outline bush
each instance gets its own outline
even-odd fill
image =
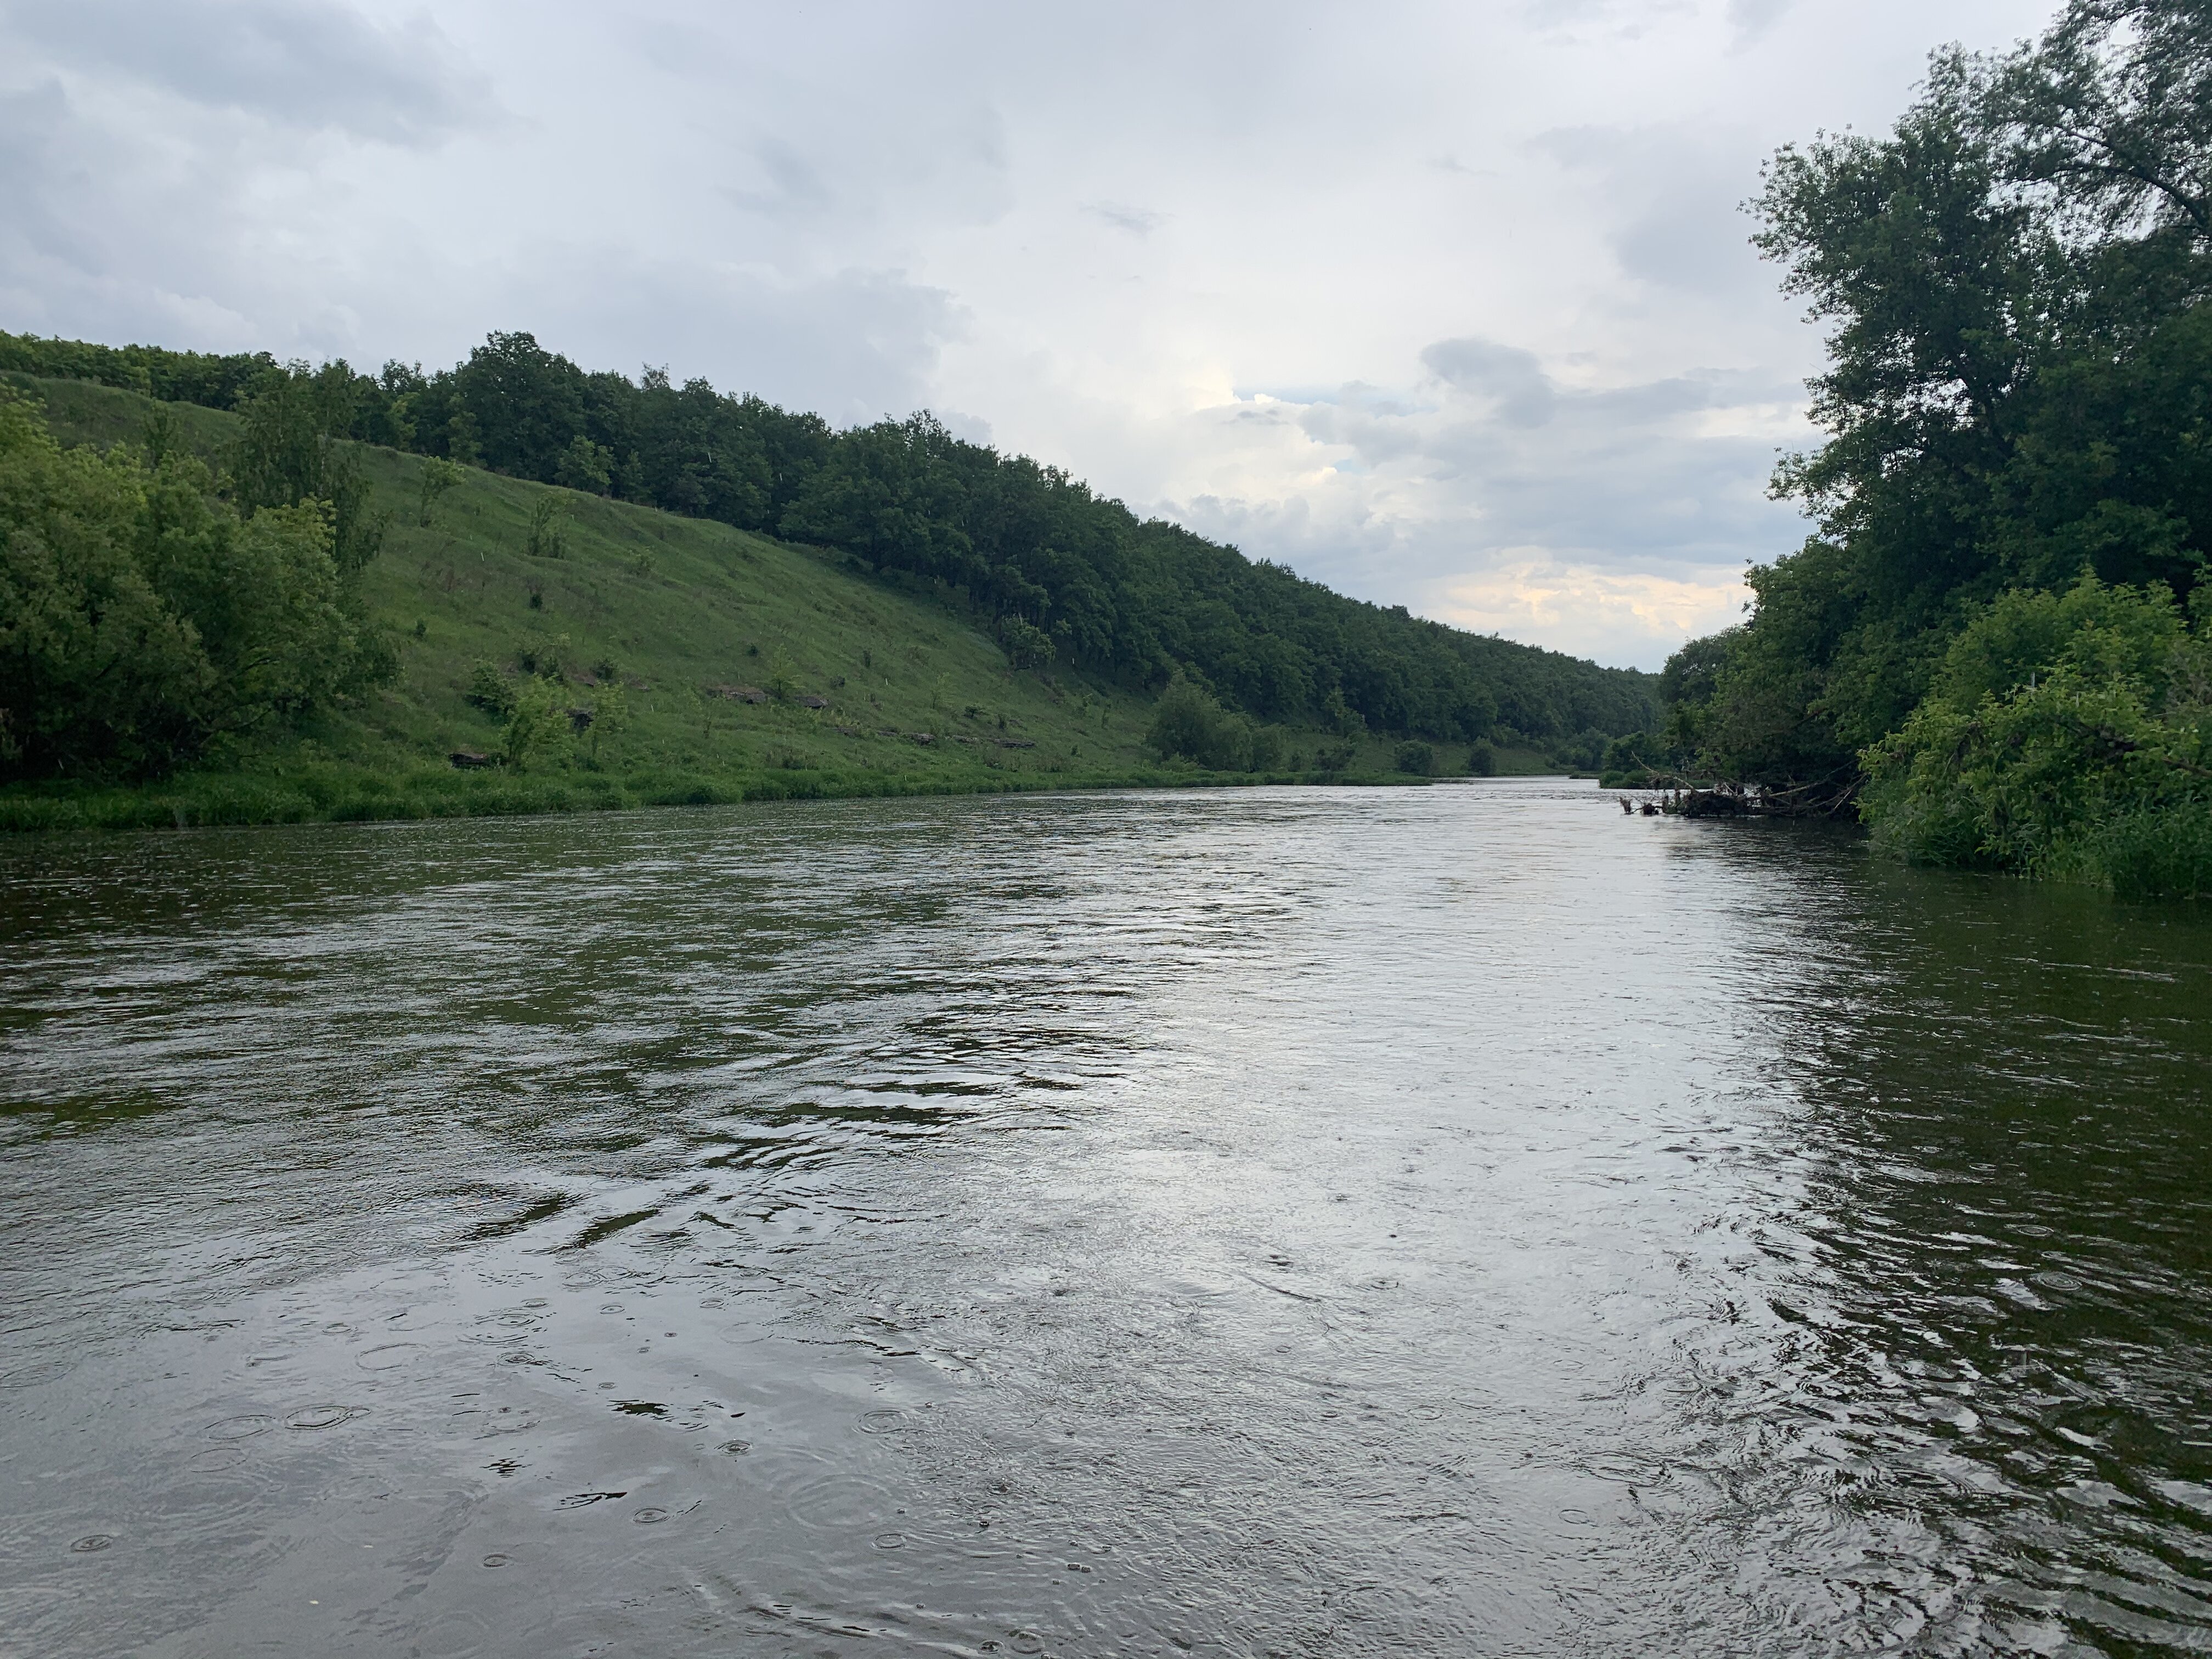
[[[532,677],[515,695],[501,742],[501,757],[508,765],[520,770],[533,763],[555,763],[568,754],[573,732],[565,690],[556,681]]]
[[[1010,616],[1000,619],[998,635],[1011,664],[1017,668],[1039,667],[1052,661],[1054,653],[1054,641],[1044,631],[1020,617]]]
[[[526,548],[530,556],[555,559],[564,558],[568,550],[567,527],[564,521],[568,510],[568,501],[559,495],[549,494],[540,497],[533,506]]]
[[[1344,740],[1334,744],[1322,745],[1316,752],[1316,767],[1324,774],[1337,775],[1347,770],[1358,757],[1358,745],[1351,740]]]
[[[1162,695],[1146,743],[1164,759],[1187,759],[1210,770],[1245,771],[1254,769],[1254,728],[1247,719],[1224,710],[1209,692],[1178,677]]]
[[[1870,780],[1861,808],[1880,845],[1917,862],[2000,869],[2092,882],[2136,896],[2212,892],[2212,647],[2189,634],[2167,589],[2105,585],[2087,576],[2065,593],[2015,590],[1983,607],[1951,645],[1931,691],[1899,732],[1862,754]]]
[[[465,700],[482,711],[503,719],[513,712],[515,701],[514,687],[493,663],[481,660],[475,665]]]
[[[1468,762],[1468,769],[1470,775],[1480,777],[1489,777],[1496,775],[1498,763],[1496,749],[1486,740],[1475,742],[1470,748]]]
[[[121,451],[61,450],[27,403],[0,394],[0,778],[115,770],[153,775],[199,756],[212,741],[319,709],[397,669],[392,649],[366,621],[337,560],[333,510],[323,501],[264,508],[246,519],[213,495],[215,481],[201,463],[172,453],[155,468]]]
[[[1393,766],[1397,772],[1427,776],[1433,770],[1434,753],[1430,744],[1418,741],[1406,741],[1399,744],[1393,749]]]
[[[433,456],[426,459],[422,464],[418,480],[417,514],[419,523],[426,528],[432,524],[436,507],[443,496],[464,481],[466,473],[462,466],[444,458]]]

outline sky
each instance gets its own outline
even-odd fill
[[[1820,366],[1821,335],[1747,243],[1762,159],[1821,130],[1887,128],[1939,43],[2000,48],[2045,25],[2045,0],[1399,0],[1366,6],[1119,0],[1107,3],[727,3],[328,0],[0,0],[0,328],[121,343],[450,365],[492,330],[523,329],[591,369],[659,366],[851,424],[930,407],[957,433],[1063,467],[1103,492],[1352,593],[1462,626],[1640,668],[1741,616],[1745,567],[1791,551],[1809,526],[1765,489],[1778,453],[1811,443],[1802,381]]]

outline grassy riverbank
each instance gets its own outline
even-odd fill
[[[362,600],[396,645],[398,673],[388,683],[294,726],[220,746],[196,766],[145,786],[54,779],[0,789],[0,829],[22,830],[401,817],[605,809],[682,802],[1306,780],[1403,781],[1390,739],[1284,726],[1279,765],[1264,773],[1215,774],[1162,763],[1145,746],[1152,696],[1079,672],[1018,668],[960,605],[921,580],[719,524],[470,469],[425,508],[425,458],[362,444],[356,449],[379,508],[391,514],[381,550],[360,574]],[[235,430],[236,416],[84,381],[0,376],[37,403],[63,444],[137,444],[153,416],[172,423],[171,445],[216,459]],[[502,760],[506,699],[547,684],[596,718],[577,729],[556,708],[551,733],[513,764]],[[1501,772],[1553,770],[1535,751],[1501,750]],[[1437,773],[1464,772],[1466,746],[1435,746]],[[454,755],[485,757],[482,769],[456,769]]]

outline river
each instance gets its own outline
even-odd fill
[[[769,805],[577,817],[23,841],[0,848],[0,1656],[209,1656],[2143,1654],[2212,1652],[2212,914],[1881,866],[1853,838],[1797,828],[1628,818],[1590,786],[1553,779],[1398,790],[1277,789]]]

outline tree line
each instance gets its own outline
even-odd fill
[[[1617,746],[1607,764],[1625,771],[1674,770],[1852,797],[1883,842],[1913,859],[2089,878],[2141,891],[2212,890],[2212,754],[2208,754],[2208,634],[2212,626],[2212,7],[2201,0],[2071,0],[2044,36],[1999,54],[1937,52],[1916,100],[1887,135],[1829,134],[1775,155],[1757,201],[1757,244],[1829,330],[1829,367],[1809,387],[1824,442],[1779,466],[1774,492],[1804,504],[1818,528],[1800,550],[1749,572],[1755,611],[1743,626],[1685,647],[1662,675],[1666,727]]]
[[[820,417],[649,369],[639,377],[585,370],[523,332],[495,333],[449,370],[390,362],[373,376],[337,360],[317,368],[279,363],[267,353],[214,356],[139,346],[115,348],[0,333],[0,368],[88,379],[218,409],[242,408],[276,392],[314,410],[324,433],[661,508],[837,550],[871,569],[936,589],[975,610],[1019,666],[1070,664],[1147,690],[1182,675],[1252,718],[1454,740],[1527,744],[1592,764],[1607,738],[1656,720],[1651,678],[1413,617],[1404,608],[1366,605],[1160,520],[1144,520],[1058,469],[955,437],[927,413],[838,432]]]

